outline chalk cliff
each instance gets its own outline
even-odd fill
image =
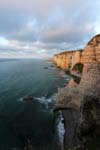
[[[84,65],[82,77],[78,89],[79,87],[79,92],[81,95],[81,116],[79,125],[80,129],[80,135],[81,137],[84,141],[89,150],[94,149],[100,149],[100,143],[99,145],[100,139],[100,35],[96,35],[98,36],[93,37],[90,41],[86,46],[83,52],[82,57]]]
[[[56,65],[61,68],[65,70],[72,69],[73,68],[75,64],[80,63],[82,63],[82,54],[83,50],[81,48],[80,50],[72,51],[68,51],[58,54],[54,55],[53,60]]]
[[[61,105],[61,108],[66,108],[67,110],[67,111],[61,111],[64,113],[65,123],[65,130],[66,128],[65,137],[66,137],[65,142],[65,147],[69,146],[66,140],[68,138],[66,133],[69,131],[67,124],[68,120],[66,119],[69,112],[68,112],[68,108],[71,109],[76,110],[80,115],[80,120],[78,116],[78,118],[72,121],[75,125],[76,120],[78,122],[77,126],[78,132],[78,134],[81,139],[85,143],[86,149],[88,146],[88,150],[91,150],[92,148],[96,150],[100,149],[100,100],[100,34],[94,37],[89,41],[84,49],[85,50],[73,52],[65,52],[54,56],[54,61],[57,65],[63,69],[68,69],[70,65],[70,69],[74,69],[73,68],[77,63],[81,63],[84,65],[80,83],[76,84],[72,79],[67,86],[63,88],[58,92],[57,103],[57,104]],[[72,130],[72,137],[69,138],[73,138],[74,133],[76,133],[76,126],[73,125],[74,130]],[[79,143],[78,142],[74,144],[72,143],[69,145],[78,145]],[[72,119],[72,113],[70,113]]]
[[[95,60],[99,62],[100,62],[100,35],[97,35],[94,37],[89,41],[84,49],[82,49],[74,51],[68,51],[64,52],[54,55],[53,60],[56,65],[64,70],[68,71],[66,70],[68,70],[72,71],[75,65],[79,63],[83,64],[84,66],[85,64],[85,68],[87,68],[89,63],[93,62],[93,60]]]

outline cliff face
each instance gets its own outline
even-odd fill
[[[89,41],[85,48],[82,54],[82,63],[84,63],[84,68],[87,69],[88,69],[90,63],[96,62],[94,61],[100,62],[100,34],[96,36],[91,39],[90,42]]]
[[[81,95],[80,104],[81,111],[80,112],[81,115],[79,123],[79,135],[83,141],[84,143],[85,141],[86,148],[87,146],[89,150],[96,149],[96,150],[100,149],[100,143],[99,145],[100,139],[100,69],[99,70],[98,66],[100,67],[100,64],[96,63],[98,62],[93,62],[93,64],[88,66],[88,70],[84,70],[84,72],[81,81],[79,85],[79,90],[78,90]]]
[[[85,48],[84,51],[81,51],[81,56],[79,60],[84,64],[83,70],[80,83],[78,85],[71,81],[70,81],[68,85],[59,91],[61,92],[58,93],[57,102],[59,104],[64,105],[64,107],[69,108],[76,110],[80,110],[80,116],[81,116],[78,124],[79,134],[80,137],[88,148],[89,150],[94,149],[100,149],[100,143],[99,145],[100,139],[100,35],[98,35],[94,37],[88,43]],[[67,115],[67,110],[64,114],[64,116],[68,116]],[[77,61],[74,60],[74,65]],[[57,58],[59,55],[58,53],[58,56],[53,56]],[[65,122],[67,122],[66,119],[66,117],[65,118]],[[68,130],[66,125],[66,130]],[[59,54],[62,55],[64,54]],[[92,144],[92,148],[91,146]]]
[[[84,65],[83,72],[79,86],[79,91],[81,95],[81,111],[80,126],[79,124],[80,130],[80,135],[86,143],[87,147],[88,145],[89,150],[94,149],[100,149],[100,143],[99,145],[100,137],[100,35],[96,35],[87,45],[83,53],[83,57],[82,57]],[[91,145],[92,143],[92,147]]]
[[[72,70],[75,65],[75,64],[80,63],[84,64],[86,66],[84,67],[88,69],[88,66],[90,65],[87,65],[95,60],[99,62],[100,62],[100,35],[98,35],[94,37],[89,41],[84,50],[68,51],[55,55],[53,58],[54,63],[59,67],[60,67],[65,70]]]
[[[82,54],[83,50],[76,50],[78,51],[73,51],[65,52],[55,55],[53,58],[54,63],[59,67],[60,67],[65,70],[70,69],[72,69],[76,63],[78,63],[82,62]]]

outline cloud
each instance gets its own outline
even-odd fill
[[[32,22],[27,22],[27,24],[25,24],[18,30],[11,33],[7,35],[7,38],[10,39],[17,40],[23,42],[28,42],[29,43],[37,41],[38,31],[36,30],[38,30],[35,24],[35,23],[34,19]]]
[[[100,30],[98,30],[100,19],[99,14],[100,4],[99,0],[95,2],[90,0],[87,0],[87,3],[82,0],[65,0],[36,0],[38,1],[32,0],[6,0],[0,1],[0,37],[1,35],[0,44],[0,57],[2,57],[6,52],[6,55],[19,57],[21,53],[21,57],[36,57],[40,56],[45,57],[50,56],[61,51],[63,51],[69,49],[76,49],[85,45],[88,40]],[[6,39],[7,45],[5,42],[3,43],[2,39]]]
[[[78,24],[72,24],[74,25],[63,23],[65,24],[60,24],[60,27],[59,25],[56,27],[47,29],[47,30],[44,28],[41,34],[42,34],[42,41],[48,43],[48,42],[51,43],[61,43],[65,42],[67,43],[71,43],[75,44],[73,43],[78,42],[84,40],[84,36],[85,38],[88,34],[89,36],[94,33],[93,26],[89,24],[81,25],[83,26],[78,26]]]

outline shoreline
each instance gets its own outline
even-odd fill
[[[63,113],[62,114],[63,120],[62,122],[64,126],[64,131],[65,131],[63,135],[63,144],[62,148],[63,146],[62,150],[64,150],[66,147],[67,144],[67,148],[71,148],[74,147],[72,148],[79,147],[80,145],[80,143],[76,133],[77,125],[78,127],[78,123],[80,116],[79,118],[80,114],[79,111],[79,107],[75,106],[76,107],[72,108],[64,104],[62,104],[58,102],[57,101],[57,96],[56,99],[56,103],[53,109],[53,111],[54,113],[59,112]],[[61,69],[61,67],[59,68],[60,70],[65,72],[66,76],[68,75],[72,78],[70,80],[69,78],[68,85],[66,81],[66,85],[58,90],[58,96],[59,94],[62,98],[62,94],[61,92],[62,90],[66,92],[66,89],[69,84],[71,80],[76,81],[77,79],[80,80],[80,77],[75,75],[75,74],[68,73],[67,74],[65,70]],[[56,64],[54,62],[55,67],[57,68]],[[77,82],[76,84],[78,84]]]
[[[63,136],[63,150],[64,150],[64,148],[70,148],[74,147],[72,148],[78,147],[80,146],[80,142],[78,138],[77,132],[78,124],[80,117],[80,111],[78,106],[77,105],[73,105],[72,108],[70,105],[68,106],[64,104],[58,104],[60,103],[56,101],[56,103],[57,103],[53,109],[53,111],[54,113],[62,111],[61,112],[63,117],[63,121],[62,123],[64,124],[64,128],[65,132]],[[62,93],[60,93],[62,90],[65,91],[67,86],[68,86],[68,85],[65,87],[60,89],[58,93],[58,95],[62,96],[61,97],[63,96]]]
[[[68,105],[65,105],[64,103],[60,103],[61,101],[63,102],[63,98],[62,97],[59,103],[59,101],[57,97],[56,98],[56,104],[53,109],[53,111],[54,113],[59,112],[63,113],[62,114],[63,119],[62,124],[63,122],[65,133],[64,131],[63,140],[63,148],[62,150],[66,149],[67,147],[67,149],[80,147],[80,142],[78,138],[77,132],[78,124],[80,117],[80,112],[79,107],[78,105],[74,105],[74,103],[72,107]],[[58,68],[54,62],[55,67],[65,72],[66,76],[68,75],[72,78],[70,80],[69,78],[68,85],[66,81],[66,85],[58,90],[58,95],[60,95],[60,97],[66,96],[65,97],[67,96],[65,95],[64,95],[63,96],[62,91],[64,91],[64,94],[65,94],[66,90],[66,89],[69,85],[71,81],[72,83],[71,87],[72,86],[74,85],[78,85],[81,79],[81,75],[79,76],[76,74],[68,73],[60,67]]]

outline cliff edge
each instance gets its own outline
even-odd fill
[[[63,88],[58,92],[57,103],[57,104],[61,105],[62,108],[62,105],[64,109],[63,112],[62,110],[65,121],[65,131],[66,129],[65,136],[64,145],[65,147],[70,146],[79,146],[81,142],[79,142],[79,141],[75,143],[73,139],[69,146],[68,139],[68,129],[69,131],[71,126],[68,127],[68,124],[67,115],[68,117],[70,112],[70,117],[69,122],[74,125],[71,127],[75,129],[71,130],[69,134],[71,134],[70,139],[74,138],[76,134],[76,129],[77,131],[77,137],[74,139],[80,138],[84,147],[84,149],[93,150],[91,149],[96,150],[100,149],[100,98],[100,34],[94,37],[89,41],[84,49],[84,50],[73,52],[65,52],[54,56],[54,61],[57,65],[63,69],[68,69],[73,70],[73,68],[76,64],[81,63],[83,64],[83,69],[81,73],[81,79],[79,84],[76,84],[72,78],[71,80],[67,86]],[[76,111],[73,115],[73,113],[68,111],[68,109],[70,109]],[[76,115],[76,118],[74,117],[75,113],[79,115]],[[77,121],[77,126],[76,124]]]

